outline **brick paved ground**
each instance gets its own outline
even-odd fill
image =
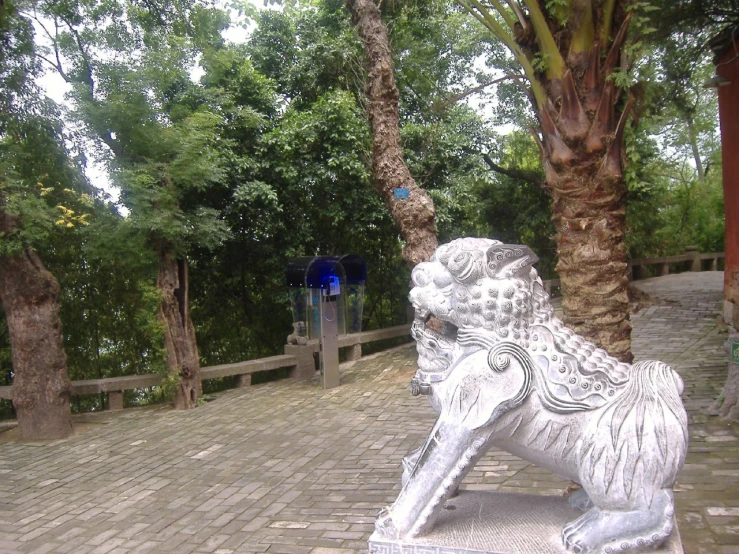
[[[376,512],[398,494],[401,456],[421,442],[433,423],[434,413],[424,400],[408,395],[407,384],[414,371],[414,350],[402,348],[363,359],[342,371],[342,387],[328,391],[286,380],[218,394],[216,400],[188,413],[153,407],[77,417],[82,432],[69,439],[43,444],[0,442],[0,553],[207,553],[262,552],[292,554],[348,554],[364,551]],[[691,416],[691,449],[677,489],[678,516],[686,554],[739,554],[739,428],[703,414],[722,386],[727,371],[722,346],[726,336],[716,324],[721,287],[721,273],[686,274],[640,281],[644,290],[664,300],[662,304],[648,307],[634,317],[634,350],[637,358],[660,358],[675,365],[686,381],[685,402]],[[561,495],[568,483],[505,452],[495,451],[484,458],[467,478],[464,487]]]

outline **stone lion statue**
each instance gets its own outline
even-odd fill
[[[586,512],[563,528],[562,539],[567,550],[582,553],[653,549],[664,543],[672,532],[674,508],[672,488],[685,459],[688,440],[687,417],[680,398],[683,387],[680,377],[666,364],[647,360],[632,365],[622,363],[569,329],[557,318],[533,264],[539,259],[526,247],[486,239],[464,238],[439,247],[430,262],[419,264],[412,272],[414,287],[409,295],[416,311],[412,331],[419,355],[418,370],[411,385],[413,394],[427,394],[439,416],[425,444],[404,459],[403,489],[394,503],[380,513],[376,523],[377,534],[390,540],[420,536],[430,530],[441,508],[476,462],[493,444],[582,485],[582,489],[570,497],[570,505]]]

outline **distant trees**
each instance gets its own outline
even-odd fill
[[[632,87],[621,61],[632,55],[620,30],[633,18],[620,2],[592,3],[591,19],[568,16],[564,6],[532,3],[495,13],[489,4],[465,3],[478,22],[456,4],[438,0],[380,4],[334,0],[286,4],[282,10],[249,10],[254,27],[244,44],[229,44],[221,36],[229,17],[204,0],[179,2],[7,0],[0,9],[1,44],[12,45],[0,68],[0,255],[36,272],[55,347],[12,348],[13,356],[39,350],[55,355],[27,370],[22,362],[10,361],[8,342],[19,339],[12,298],[35,289],[7,282],[0,328],[0,379],[14,379],[19,419],[23,417],[24,374],[44,384],[28,394],[54,406],[45,411],[67,431],[69,387],[61,344],[63,339],[69,371],[74,379],[159,371],[179,407],[195,407],[200,394],[199,366],[272,354],[280,349],[291,324],[282,270],[294,255],[358,253],[369,266],[365,326],[387,325],[404,320],[409,269],[400,256],[415,263],[429,256],[435,244],[472,233],[531,245],[542,258],[541,270],[549,276],[557,262],[553,234],[567,247],[559,255],[560,273],[578,295],[597,283],[587,323],[614,327],[599,338],[618,350],[626,344],[620,302],[626,236],[632,254],[673,254],[687,240],[720,246],[714,134],[709,131],[715,108],[710,97],[692,92],[701,70],[692,67],[684,80],[684,59],[663,39],[638,68],[647,75],[675,74],[675,86],[661,76],[651,88]],[[106,162],[112,182],[120,188],[125,217],[91,188],[81,173],[89,150]],[[67,106],[60,109],[44,99],[34,81],[43,66],[71,84]],[[495,87],[501,96],[484,118],[464,102]],[[628,108],[637,109],[643,133],[626,124]],[[561,32],[554,50],[540,16]],[[76,399],[75,408],[101,407],[102,399]],[[411,190],[411,202],[394,198],[393,188]],[[494,127],[512,121],[514,130],[500,136]],[[392,211],[413,206],[420,197],[423,210]],[[523,91],[526,78],[534,85],[530,95]],[[17,265],[2,263],[0,275]],[[624,228],[624,204],[631,214]],[[584,268],[598,273],[585,280]]]
[[[213,244],[219,242],[227,232],[216,212],[203,204],[187,205],[186,196],[220,184],[223,174],[222,161],[216,146],[221,119],[204,105],[191,107],[179,102],[180,93],[190,85],[188,72],[194,59],[206,49],[219,47],[222,41],[219,32],[227,21],[224,14],[196,0],[165,6],[119,2],[88,2],[67,0],[59,2],[36,2],[26,14],[43,31],[47,54],[40,57],[74,88],[69,98],[74,102],[73,118],[81,124],[90,138],[99,144],[122,191],[122,201],[132,210],[128,223],[142,233],[157,259],[157,285],[161,298],[158,316],[163,325],[168,370],[175,393],[175,407],[183,409],[196,407],[200,390],[199,361],[195,331],[190,315],[187,254],[192,243]]]

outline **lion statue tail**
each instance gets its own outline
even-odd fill
[[[633,366],[627,387],[616,399],[602,408],[599,417],[593,418],[580,451],[580,465],[584,480],[583,485],[591,490],[594,495],[614,498],[613,492],[620,491],[614,496],[623,500],[624,506],[651,505],[653,496],[659,489],[672,487],[684,462],[688,443],[687,415],[680,397],[683,390],[682,378],[670,367],[659,361],[642,361]]]

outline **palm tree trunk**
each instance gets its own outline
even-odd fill
[[[624,131],[634,100],[630,98],[622,108],[616,110],[618,94],[612,81],[606,80],[612,68],[608,67],[600,69],[600,51],[593,47],[589,60],[580,60],[582,66],[566,71],[562,79],[545,83],[549,101],[540,111],[542,139],[538,140],[546,176],[546,185],[552,196],[558,258],[557,270],[561,281],[563,296],[563,320],[567,325],[623,362],[631,362],[631,328],[628,297],[628,274],[625,207],[626,186],[623,174],[623,157]],[[615,41],[612,52],[620,48],[621,40]]]
[[[625,226],[625,213],[623,199],[625,192],[624,180],[604,177],[597,172],[602,156],[593,156],[592,159],[579,159],[574,168],[561,174],[550,184],[553,198],[553,219],[557,233],[558,262],[557,267],[563,291],[563,320],[569,326],[622,361],[631,362],[630,344],[631,324],[629,319],[627,250],[624,242]]]

